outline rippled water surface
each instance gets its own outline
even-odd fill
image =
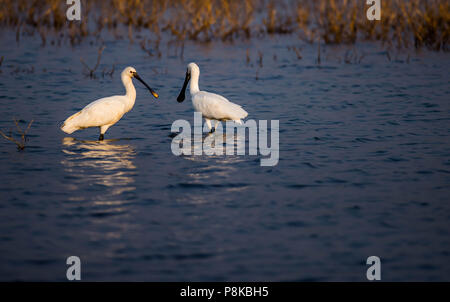
[[[12,143],[0,140],[0,280],[65,280],[66,258],[75,254],[82,259],[82,280],[125,281],[237,281],[366,280],[366,258],[375,254],[382,259],[382,280],[450,280],[450,122],[449,55],[441,53],[402,51],[388,54],[377,44],[358,44],[357,52],[365,54],[359,64],[345,64],[344,56],[351,47],[328,47],[322,49],[321,65],[317,64],[317,46],[299,43],[296,38],[268,38],[233,44],[185,44],[183,59],[175,46],[164,46],[161,58],[151,57],[136,44],[123,40],[106,42],[97,80],[83,75],[80,57],[94,66],[98,46],[86,42],[79,46],[40,46],[39,38],[25,37],[17,45],[14,33],[2,32],[0,48],[4,61],[0,68],[0,130],[14,129],[13,116],[22,119],[22,126],[34,118],[26,150],[19,153]],[[183,82],[186,63],[196,61],[201,69],[200,88],[219,93],[244,107],[252,120],[280,120],[280,161],[275,167],[260,167],[261,156],[174,156],[171,152],[170,125],[177,119],[194,120],[190,101],[178,104],[176,98]],[[134,66],[140,74],[161,96],[156,102],[138,81],[137,100],[134,109],[107,132],[105,141],[97,142],[98,129],[89,129],[67,136],[59,130],[60,122],[96,98],[123,93],[119,73],[127,65]],[[110,68],[115,62],[117,71],[111,76],[101,76],[101,70]],[[301,61],[287,46],[303,47]],[[259,63],[258,50],[264,55]],[[245,59],[248,48],[250,60]]]

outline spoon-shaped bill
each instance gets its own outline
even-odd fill
[[[147,84],[141,79],[143,78],[139,78],[141,77],[136,73],[135,75],[134,73],[134,77],[147,87],[151,93],[155,98],[158,98],[159,97],[157,93]]]
[[[190,79],[190,75],[189,72],[186,72],[185,80],[184,81],[183,86],[178,97],[177,96],[177,101],[180,103],[184,101],[185,99],[185,91],[187,87],[187,85]]]

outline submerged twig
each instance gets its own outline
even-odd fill
[[[391,62],[391,57],[388,49],[386,52],[387,59],[388,57],[389,62]]]
[[[112,77],[115,71],[115,64],[116,66],[115,62],[112,66],[111,70],[108,71],[105,66],[104,70],[103,68],[102,76],[105,77],[105,75],[110,75],[108,76]]]
[[[262,68],[263,66],[263,53],[260,51],[258,51],[258,55],[259,59],[258,58],[259,67]]]
[[[4,133],[4,132],[0,130],[0,135],[1,135],[6,139],[16,144],[19,151],[23,150],[25,149],[26,139],[26,135],[30,128],[34,120],[31,120],[28,125],[26,129],[24,130],[19,126],[19,122],[17,119],[13,119],[15,124],[19,134],[20,134],[21,139],[20,141],[14,138],[11,132],[9,136]]]
[[[321,56],[320,43],[320,39],[318,42],[317,60],[318,65],[322,64],[321,63]]]
[[[184,57],[184,51],[185,43],[183,42],[182,41],[180,55],[180,59],[183,59]]]
[[[99,66],[102,54],[105,48],[105,46],[101,46],[98,51],[98,55],[96,65],[92,68],[91,68],[87,65],[83,59],[84,58],[80,58],[80,60],[81,62],[88,71],[90,73],[88,73],[91,78],[95,78],[95,72],[98,67]]]
[[[141,41],[140,44],[141,49],[146,52],[149,56],[153,56],[154,55],[152,51],[146,47],[146,41],[145,39]]]
[[[294,45],[293,49],[296,54],[298,60],[301,60],[302,58],[302,56],[300,50],[295,46]]]

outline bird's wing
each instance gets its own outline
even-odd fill
[[[79,117],[80,121],[85,127],[94,127],[96,126],[112,124],[118,121],[123,115],[126,111],[126,106],[124,101],[122,100],[123,96],[111,96],[113,97],[108,97],[97,100],[89,104],[81,110],[81,113]]]
[[[208,118],[221,120],[222,119],[227,119],[236,120],[240,119],[245,118],[248,114],[241,106],[231,102],[222,96],[212,93],[202,91],[196,94],[193,99],[194,105],[198,111],[202,112],[204,116]]]

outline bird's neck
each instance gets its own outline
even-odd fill
[[[194,73],[194,74],[191,75],[190,84],[190,94],[192,95],[198,92],[199,92],[199,75]]]
[[[126,91],[126,95],[128,102],[129,110],[131,110],[131,109],[134,105],[136,97],[136,91],[131,79],[127,79],[123,81]]]

